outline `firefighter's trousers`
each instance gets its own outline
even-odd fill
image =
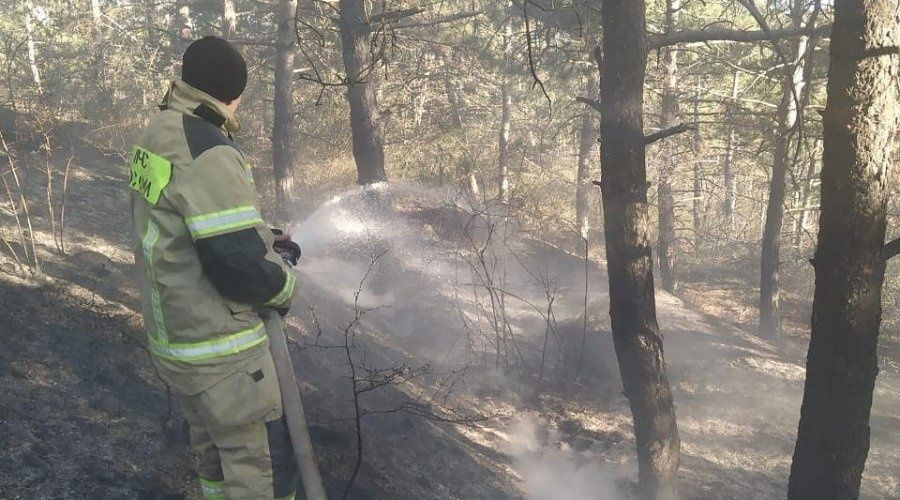
[[[199,472],[201,485],[205,500],[260,500],[293,498],[299,487],[299,476],[283,412],[280,391],[271,354],[266,349],[243,369],[227,377],[201,393],[183,398],[182,403],[190,428],[190,437],[193,450],[199,457]]]

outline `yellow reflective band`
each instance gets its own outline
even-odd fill
[[[201,488],[204,500],[224,500],[223,481],[213,481],[205,479],[201,477],[200,480]]]
[[[194,240],[216,234],[220,234],[231,231],[252,227],[263,222],[255,206],[242,206],[216,212],[189,217],[184,220]]]
[[[263,305],[270,306],[277,306],[285,303],[292,295],[296,282],[296,277],[292,271],[288,270],[286,273],[285,283],[280,292]]]
[[[149,343],[150,349],[155,355],[170,360],[190,362],[236,354],[262,343],[266,338],[265,326],[261,322],[255,326],[243,331],[213,340],[195,343],[167,343],[157,342],[151,337]]]
[[[141,195],[152,205],[156,205],[163,190],[171,180],[172,170],[172,164],[166,159],[138,146],[134,146],[130,164],[130,187]]]
[[[168,341],[167,332],[163,315],[160,297],[153,268],[154,249],[159,237],[159,228],[152,219],[148,221],[146,233],[142,241],[142,247],[146,270],[146,276],[150,293],[150,303],[154,325],[156,332],[156,340],[164,343]]]

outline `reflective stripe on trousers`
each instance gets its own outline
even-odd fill
[[[200,477],[199,479],[204,500],[225,500],[223,489],[223,481],[213,481]]]

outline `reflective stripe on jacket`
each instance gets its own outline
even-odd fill
[[[175,82],[161,108],[137,141],[129,164],[133,220],[136,235],[135,250],[148,343],[163,378],[182,394],[196,394],[239,369],[267,346],[266,333],[256,309],[261,306],[288,307],[295,288],[295,276],[272,248],[273,236],[260,217],[252,175],[242,153],[228,136],[239,128],[237,120],[224,104],[184,83]]]

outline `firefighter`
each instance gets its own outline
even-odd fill
[[[149,347],[158,372],[179,398],[189,424],[192,448],[199,457],[199,480],[205,499],[269,499],[293,498],[300,482],[283,414],[280,392],[263,322],[258,313],[261,307],[287,312],[295,289],[295,276],[282,254],[295,263],[300,248],[285,235],[273,233],[260,218],[250,165],[231,137],[240,127],[235,111],[247,81],[246,62],[229,42],[215,37],[205,37],[192,43],[184,53],[180,80],[172,83],[157,113],[137,141],[130,160],[130,192],[135,238],[135,254]]]

